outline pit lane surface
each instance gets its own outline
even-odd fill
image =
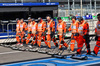
[[[81,62],[79,61],[81,60],[74,60],[70,58],[70,55],[65,59],[51,58],[51,56],[46,54],[42,54],[37,52],[31,52],[23,51],[25,52],[21,51],[17,51],[16,49],[16,51],[9,48],[1,47],[0,45],[0,65],[9,66],[37,66],[35,65],[42,66],[49,66],[49,65],[53,66],[57,65],[55,66],[62,66],[60,65],[66,66],[67,65],[72,66],[89,65],[91,66],[92,64],[92,66],[97,65],[98,66],[100,62],[100,55],[99,57],[100,53],[97,57],[89,56],[88,55],[89,59]],[[91,51],[94,49],[95,43],[94,41],[91,41],[90,45],[91,43]],[[66,49],[63,54],[63,55],[68,54],[66,55],[70,54],[74,54],[73,53],[69,53]],[[43,45],[45,45],[43,41],[42,44]],[[53,43],[52,44],[51,42],[52,46],[54,46]],[[76,44],[75,49],[77,46]]]

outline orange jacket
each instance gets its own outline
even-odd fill
[[[19,32],[20,30],[20,23],[17,23],[16,26],[16,31]]]
[[[52,32],[55,32],[55,22],[53,20],[51,23]]]
[[[100,36],[100,21],[98,21],[96,25],[95,32],[97,36]]]
[[[77,33],[78,31],[79,24],[77,20],[75,23],[71,23],[70,28],[69,27],[68,31],[72,31],[72,33]]]
[[[31,29],[33,35],[34,34],[35,34],[37,30],[37,23],[35,21],[32,25],[32,31]]]
[[[80,24],[79,23],[78,33],[82,35],[90,34],[89,33],[89,25],[86,21],[82,20],[84,21]]]
[[[60,35],[64,33],[66,33],[66,22],[62,21],[62,22],[57,24],[58,35]]]
[[[21,33],[23,30],[24,32],[27,27],[27,25],[24,21],[23,23],[20,23],[20,29]]]
[[[39,22],[37,27],[37,31],[40,32],[45,32],[46,28],[46,22],[42,21],[43,22]]]
[[[47,34],[51,34],[51,30],[53,33],[55,30],[55,22],[53,20],[49,20],[51,21],[47,22],[47,26],[46,30],[48,30]]]
[[[29,32],[32,30],[32,23],[30,21],[27,26],[26,30]]]
[[[84,35],[89,34],[89,24],[86,22],[83,27],[83,33]]]

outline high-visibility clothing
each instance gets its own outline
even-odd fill
[[[37,27],[37,23],[33,23],[32,28],[33,40],[32,42],[34,46],[35,43],[37,43],[37,33],[36,35]]]
[[[46,26],[44,20],[43,22],[39,23],[41,22],[38,23],[37,30],[39,32],[45,32]]]
[[[47,29],[46,27],[47,33],[47,44],[49,48],[51,48],[51,44],[50,43],[52,38],[52,42],[53,41],[55,46],[59,46],[57,44],[59,43],[56,42],[56,38],[54,37],[55,29],[55,22],[53,20],[49,20],[51,21],[47,22]]]
[[[100,22],[97,22],[97,27],[96,25],[95,31],[97,36],[100,36]]]
[[[62,47],[62,45],[65,45],[63,46],[68,47],[67,43],[64,42],[63,32],[64,33],[66,33],[66,24],[63,20],[62,22],[57,24],[57,28],[59,37],[59,44],[60,42],[59,49],[63,48]]]
[[[20,23],[17,23],[16,27],[16,31],[19,32],[20,30]]]
[[[75,36],[75,33],[72,33],[71,38],[71,46],[70,44],[71,51],[74,51],[75,43],[75,41],[78,42],[77,38],[78,40],[78,36]]]
[[[87,53],[90,53],[91,52],[90,48],[90,44],[86,42],[86,41],[81,34],[80,36],[79,34],[78,40],[78,44],[77,47],[78,45],[77,53],[80,54],[81,54],[81,52],[84,42],[85,44],[85,45],[87,49]]]
[[[54,33],[51,34],[51,38],[54,43],[55,46],[58,47],[58,42],[56,41],[56,37],[54,36],[55,34],[55,22],[53,21],[52,20],[51,25],[52,29],[50,30]]]
[[[28,32],[32,31],[32,23],[28,23],[27,30]]]
[[[63,35],[59,35],[59,40],[60,46],[59,44],[59,49],[62,49],[62,47],[64,45],[67,49],[68,45],[64,40],[64,39]],[[61,42],[63,41],[63,44]]]
[[[76,21],[72,23],[71,22],[70,29],[69,27],[68,31],[72,31],[71,42],[71,46],[70,44],[71,51],[74,51],[75,41],[76,40],[77,42],[77,37],[79,36],[74,36],[76,32],[77,34],[78,32],[79,23],[80,22]]]
[[[55,22],[53,20],[51,23],[52,30],[50,31],[55,32]]]
[[[25,31],[27,30],[25,30],[27,27],[27,25],[24,21],[21,25],[20,23],[20,29],[21,35],[20,33],[21,41],[22,43],[26,41],[25,36]]]
[[[47,34],[47,44],[50,49],[51,47],[51,43],[50,45],[51,38],[50,34]]]
[[[99,35],[96,43],[96,44],[94,48],[94,53],[97,55],[100,48],[100,37]]]
[[[46,27],[47,31],[47,34],[51,34],[51,21],[49,22],[47,22],[47,29]]]
[[[16,28],[16,39],[19,44],[20,42],[20,37],[19,39],[20,35],[20,23],[17,23]]]
[[[38,26],[37,31],[41,32],[40,31],[42,32],[43,28],[42,25],[43,27],[43,21],[42,23],[38,23]]]
[[[27,29],[27,25],[24,21],[21,25],[20,23],[20,30],[21,32],[25,31],[26,27]]]
[[[76,23],[71,23],[70,28],[69,27],[68,31],[72,31],[72,33],[77,33],[79,24],[78,25],[78,21],[74,22]]]
[[[36,22],[33,26],[32,24],[32,34],[35,34],[37,29],[37,24]]]
[[[45,33],[46,29],[46,22],[45,21],[41,21],[43,22],[43,36],[42,37],[46,45],[47,45],[46,38],[46,31]]]
[[[100,21],[98,21],[96,25],[95,32],[98,37],[97,38],[96,46],[94,48],[94,53],[97,55],[100,48]]]
[[[61,34],[66,33],[66,23],[62,21],[62,22],[57,24],[58,35],[63,35]]]
[[[83,32],[84,36],[85,35],[89,34],[89,24],[88,23],[84,21],[85,25],[84,23]]]
[[[26,44],[28,44],[30,40],[31,36],[33,38],[37,35],[35,35],[37,28],[37,23],[29,23],[28,26],[28,32],[32,31],[30,32],[32,33],[28,33],[27,40],[26,39]],[[34,44],[36,40],[33,42],[32,40],[33,45]]]
[[[51,43],[50,45],[51,38],[50,33],[51,35],[51,30],[52,26],[51,25],[52,21],[51,19],[48,23],[47,21],[47,29],[46,27],[47,33],[47,44],[50,49],[51,47]]]
[[[83,21],[83,23],[79,25],[78,32],[80,35],[84,35],[89,34],[89,24],[85,21]]]
[[[84,42],[85,44],[87,49],[87,53],[90,53],[91,52],[90,48],[89,39],[89,34],[88,36],[89,32],[89,25],[86,21],[82,20],[84,21],[80,24],[79,23],[78,34],[79,32],[78,41],[78,46],[77,53],[80,54],[81,54],[81,52]],[[84,39],[84,37],[85,37],[85,38]]]
[[[41,46],[41,40],[42,40],[42,37],[46,45],[47,45],[47,43],[45,39],[46,39],[46,36],[44,36],[43,34],[44,34],[45,30],[46,30],[46,22],[43,21],[38,23],[37,30],[38,31],[38,37],[37,38],[38,38],[37,42],[39,46],[39,48]],[[43,36],[42,35],[43,35]]]

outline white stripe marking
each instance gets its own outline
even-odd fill
[[[80,65],[77,66],[84,66],[96,64],[99,64],[100,62],[94,62],[96,63],[92,63]]]
[[[41,61],[52,60],[56,58],[47,58],[49,59],[44,59],[33,61],[27,61],[29,62],[25,61],[27,62],[22,62],[16,63],[3,65],[1,66],[13,65],[18,64],[22,63],[21,64],[34,62]]]
[[[12,52],[8,52],[0,53],[0,55],[7,54],[16,53],[21,52],[23,51],[14,51]]]

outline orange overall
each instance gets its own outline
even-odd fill
[[[63,35],[63,33],[66,33],[66,23],[62,21],[62,22],[57,24],[57,29],[59,37],[59,41],[60,45],[59,44],[59,49],[62,49],[63,44],[64,46],[67,47],[68,47],[67,43],[65,43]]]
[[[100,46],[100,20],[99,22],[98,20],[97,25],[95,29],[95,32],[98,38],[97,39],[96,45],[94,49],[94,52],[97,56]]]
[[[20,37],[19,39],[20,35],[20,23],[18,22],[16,26],[16,39],[19,44],[20,42]]]
[[[20,30],[21,34],[20,35],[22,44],[25,40],[26,42],[25,37],[25,33],[27,25],[24,21],[23,23],[20,24]]]
[[[38,33],[38,41],[37,41],[39,48],[41,45],[42,36],[46,29],[46,25],[44,21],[42,19],[42,21],[38,23],[37,29]],[[46,37],[44,36],[43,36],[43,37],[44,42]],[[47,45],[47,44],[46,43],[46,45]]]
[[[46,29],[46,22],[43,21],[44,25],[43,26],[43,37],[42,37],[46,45],[47,45],[46,38],[46,31],[45,33]]]
[[[28,44],[32,35],[31,31],[32,33],[32,24],[33,23],[29,22],[27,28],[28,33],[27,37],[26,44]]]
[[[78,21],[77,21],[73,23],[71,23],[70,29],[69,27],[68,31],[72,31],[71,40],[71,46],[70,44],[71,51],[74,51],[75,41],[76,40],[77,41],[78,36],[75,36],[76,32],[77,34],[78,26]]]
[[[50,44],[51,38],[53,41],[56,47],[57,42],[53,40],[56,40],[56,38],[55,37],[53,37],[52,33],[54,34],[55,31],[55,28],[54,27],[56,27],[54,26],[55,25],[54,22],[51,20],[49,22],[47,22],[47,27],[46,30],[47,30],[47,43],[49,48],[51,48],[51,44]],[[53,38],[52,37],[53,37]]]
[[[83,37],[88,34],[89,34],[89,25],[86,21],[82,20],[84,21],[80,24],[79,25],[78,31],[79,35],[78,39],[78,43],[77,47],[78,45],[77,53],[80,54],[81,54],[81,52],[84,42],[85,44],[87,49],[87,53],[90,53],[90,46],[89,41],[86,41],[90,39],[89,38],[87,35],[88,39],[87,40]]]
[[[51,28],[52,26],[51,32],[52,30],[51,37],[52,41],[53,41],[55,46],[58,47],[58,42],[56,41],[55,32],[55,22],[51,20]]]
[[[32,40],[33,46],[36,42],[37,44],[37,33],[36,35],[37,29],[37,23],[35,22],[34,21],[32,25],[32,29],[31,32],[32,30],[33,42]],[[35,40],[35,41],[34,42],[34,40]]]

